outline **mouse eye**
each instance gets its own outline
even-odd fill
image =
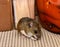
[[[37,34],[37,30],[34,30],[34,33]]]

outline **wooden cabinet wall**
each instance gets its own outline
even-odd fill
[[[13,27],[13,19],[12,8],[12,4],[11,0],[0,0],[0,31],[7,30],[11,30]]]

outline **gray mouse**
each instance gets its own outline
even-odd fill
[[[34,40],[38,40],[41,36],[41,32],[40,23],[35,19],[39,19],[37,17],[34,19],[32,19],[28,17],[24,17],[20,19],[17,25],[18,32],[24,35],[29,38],[33,39]]]

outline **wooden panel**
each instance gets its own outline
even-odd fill
[[[12,5],[11,0],[0,0],[0,30],[11,30],[13,25],[13,21],[12,10]]]

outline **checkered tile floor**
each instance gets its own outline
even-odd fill
[[[32,40],[27,38],[20,34],[18,36],[18,34],[17,30],[8,31],[2,32],[0,32],[0,47],[60,47],[60,35],[58,34],[56,34],[49,32],[42,28],[41,31],[42,29],[41,39],[37,41]]]

